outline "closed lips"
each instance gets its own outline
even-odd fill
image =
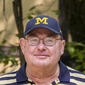
[[[50,56],[47,54],[35,54],[35,56]]]

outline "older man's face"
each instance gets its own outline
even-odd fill
[[[57,35],[51,31],[47,29],[42,28],[38,28],[34,30],[27,36],[26,35],[26,39],[20,39],[20,45],[26,61],[28,65],[33,65],[42,67],[40,66],[49,66],[53,65],[51,66],[58,64],[59,59],[60,61],[60,56],[63,54],[64,50],[65,41],[63,40],[56,40],[56,41],[53,45],[49,46],[48,44],[49,44],[50,44],[50,40],[49,42],[47,45],[47,41],[45,40],[44,39],[45,43],[44,44],[43,39],[48,38],[46,37],[50,38],[54,38],[53,39],[57,38],[60,39],[60,35]],[[35,41],[36,43],[36,38],[40,39],[40,42],[38,44],[34,44]],[[33,42],[33,43],[28,41],[29,37],[31,40],[31,38],[35,38]],[[45,44],[46,42],[46,46]]]

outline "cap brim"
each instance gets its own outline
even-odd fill
[[[28,33],[35,29],[38,28],[44,28],[50,30],[55,33],[58,34],[62,35],[62,32],[59,32],[47,26],[35,26],[30,29],[31,30],[26,31],[24,35],[27,36],[25,35],[30,34]]]

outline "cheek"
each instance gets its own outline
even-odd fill
[[[24,58],[29,58],[29,56],[31,56],[33,54],[34,50],[35,49],[30,46],[26,46],[24,56],[26,57]]]
[[[61,46],[57,45],[52,48],[54,49],[51,49],[51,54],[53,59],[58,60],[60,59],[61,53]]]
[[[34,60],[33,56],[34,50],[35,49],[29,46],[25,48],[25,54],[24,52],[25,61],[29,64],[33,63],[31,62],[34,61],[33,58]]]
[[[60,46],[56,45],[58,46],[54,46],[52,52],[53,55],[57,55],[60,54]]]

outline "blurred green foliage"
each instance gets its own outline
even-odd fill
[[[0,63],[4,63],[4,65],[7,65],[10,61],[12,63],[11,66],[16,65],[18,65],[17,60],[16,61],[15,56],[5,53],[5,51],[1,50],[0,51]],[[9,49],[8,53],[9,51],[9,53],[14,52],[17,50],[14,48],[10,48],[12,49]]]
[[[70,57],[68,61],[72,60],[71,63],[71,67],[73,64],[73,66],[76,70],[83,71],[81,72],[85,73],[85,44],[78,42],[67,42],[66,45],[65,50],[67,50],[69,52],[70,56],[68,57]]]
[[[12,55],[10,55],[11,52],[16,52],[16,48],[10,48],[10,49],[8,48],[7,52],[8,51],[7,53],[3,50],[5,46],[4,45],[8,41],[4,39],[0,42],[0,63],[4,63],[4,65],[8,65],[9,62],[11,62],[12,63],[11,66],[13,66],[13,65],[18,65],[17,60],[15,59],[15,56]],[[6,30],[0,31],[0,36]],[[3,47],[2,46],[3,46]],[[1,48],[2,48],[2,49]]]
[[[5,66],[9,64],[9,62],[11,62],[11,66],[9,67],[15,66],[13,65],[18,65],[18,63],[14,55],[11,54],[14,53],[18,50],[14,47],[9,48],[8,46],[4,46],[4,44],[8,41],[4,39],[3,39],[1,43],[0,41],[0,63],[4,63],[4,67]],[[2,73],[5,73],[5,70],[7,69],[3,69]],[[3,49],[7,48],[6,49],[6,50]],[[2,33],[2,32],[1,31],[1,33]]]
[[[53,10],[53,11],[56,15],[60,15],[61,14],[60,10]]]

